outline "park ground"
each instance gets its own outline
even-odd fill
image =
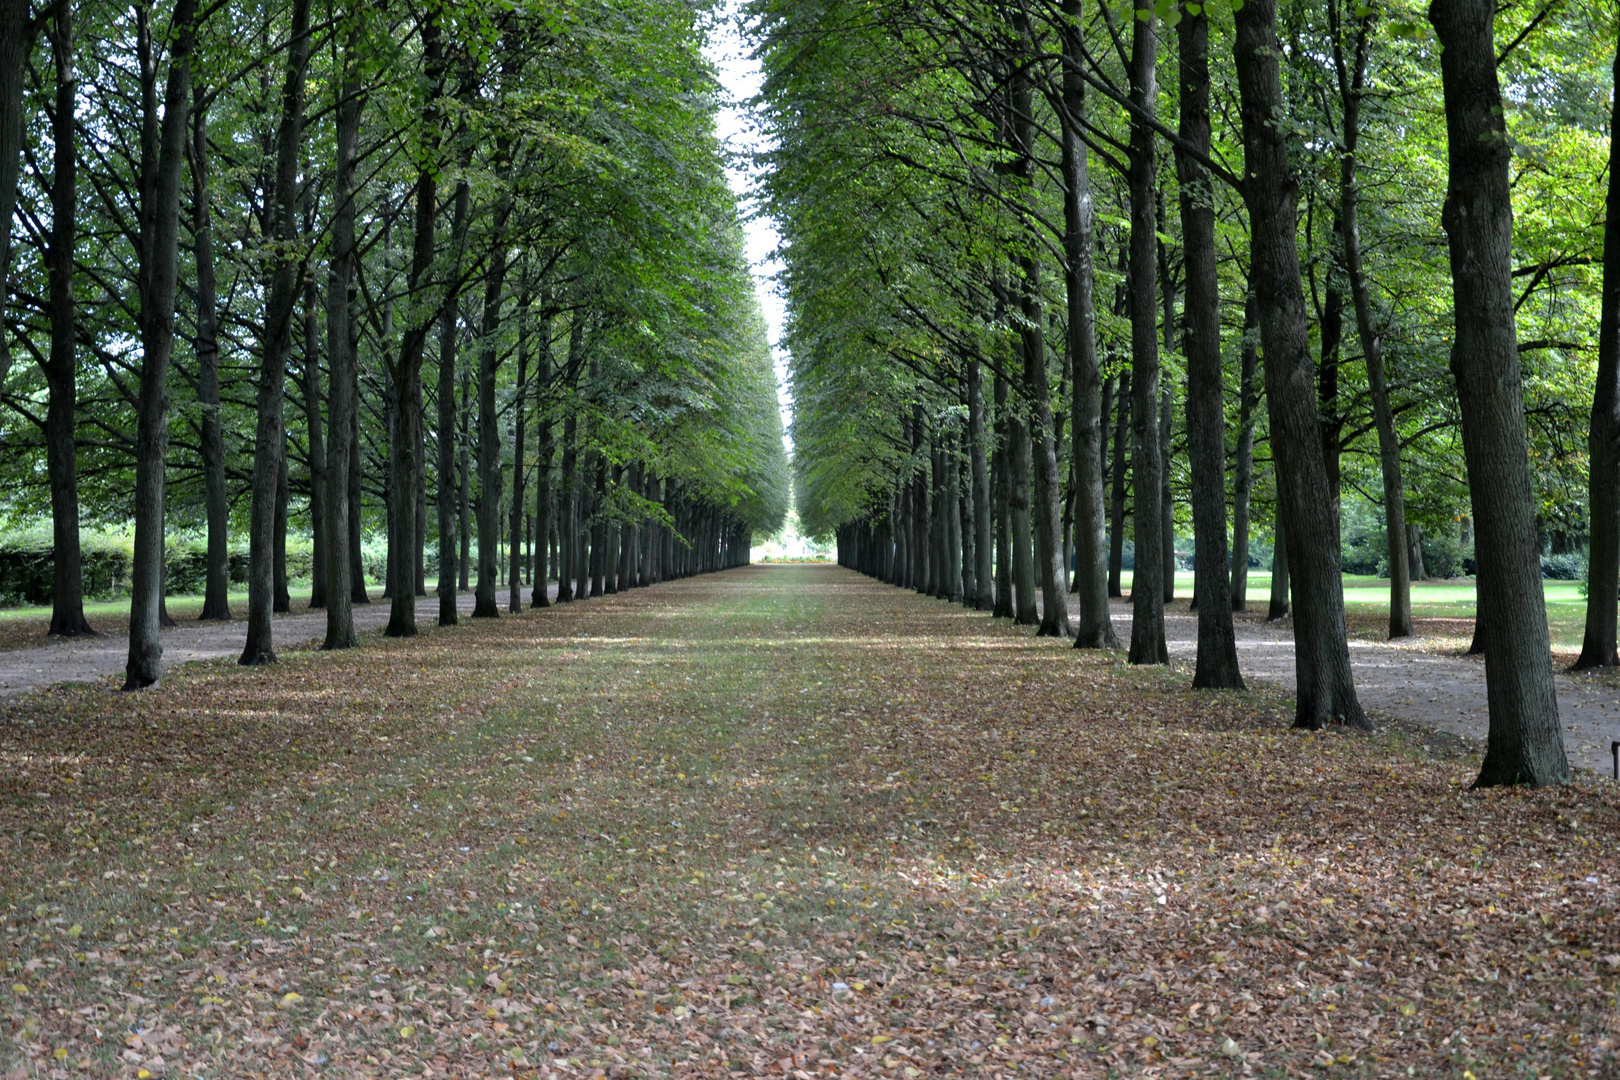
[[[1469,747],[1396,724],[1375,735],[1292,732],[1282,691],[1195,695],[1178,672],[1135,668],[831,566],[754,567],[440,631],[333,655],[293,648],[272,669],[186,664],[154,691],[120,696],[103,684],[59,686],[0,704],[0,931],[5,938],[0,1067],[20,1076],[924,1076],[928,1075],[1594,1077],[1616,1075],[1620,786],[1588,779],[1551,791],[1467,791],[1478,764]]]

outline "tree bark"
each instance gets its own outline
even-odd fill
[[[1096,345],[1094,212],[1087,147],[1080,134],[1087,110],[1082,34],[1083,0],[1064,0],[1062,108],[1059,115],[1064,189],[1064,254],[1071,380],[1073,507],[1075,562],[1073,585],[1079,607],[1076,648],[1118,648],[1120,643],[1110,618],[1103,453],[1105,414]]]
[[[0,0],[0,219],[7,223],[4,236],[0,238],[0,313],[2,317],[10,294],[11,223],[15,213],[21,158],[25,142],[24,80],[34,42],[43,24],[30,16],[31,0]],[[12,365],[8,336],[0,317],[0,382],[4,381]],[[70,6],[63,3],[52,14],[59,21],[63,16],[62,9]],[[69,21],[66,35],[62,39],[71,43],[71,25]]]
[[[288,525],[289,485],[287,451],[287,433],[283,425],[277,470],[273,544],[274,613],[282,614],[291,612],[286,549]]]
[[[143,355],[137,408],[135,526],[128,658],[124,690],[142,689],[160,681],[163,671],[159,618],[163,591],[165,469],[168,441],[168,373],[173,347],[174,313],[178,268],[178,224],[180,173],[187,133],[192,49],[195,41],[196,0],[176,0],[171,22],[173,32],[161,125],[155,107],[156,66],[153,56],[149,9],[137,8],[143,105],[140,254],[139,267],[140,331]]]
[[[1042,599],[1037,635],[1069,638],[1074,633],[1068,616],[1060,501],[1060,480],[1054,443],[1039,260],[1029,249],[1016,253],[1021,314],[1020,331],[1025,405],[1027,409],[1029,466],[1033,471],[1033,513],[1035,574]],[[1036,178],[1034,117],[1028,67],[1020,63],[1013,72],[1011,99],[1011,129],[1021,177],[1027,191],[1033,192]],[[1021,15],[1017,20],[1024,38],[1031,37]]]
[[[1279,515],[1274,528],[1273,560],[1267,621],[1275,621],[1289,616],[1291,602],[1291,584],[1288,561],[1288,551],[1283,522]]]
[[[1236,52],[1246,169],[1244,195],[1249,211],[1251,235],[1250,274],[1259,309],[1273,456],[1277,463],[1279,518],[1284,524],[1293,587],[1297,699],[1295,726],[1316,730],[1333,721],[1361,728],[1370,726],[1356,698],[1346,638],[1337,523],[1324,461],[1297,244],[1296,183],[1288,164],[1280,65],[1281,48],[1276,37],[1276,0],[1249,0],[1236,15]]]
[[[1192,483],[1195,553],[1195,597],[1198,607],[1198,642],[1193,683],[1194,688],[1243,689],[1237,658],[1227,566],[1225,479],[1225,407],[1220,332],[1219,288],[1215,246],[1214,194],[1208,172],[1186,153],[1177,153],[1176,160],[1186,277],[1184,349],[1188,372],[1186,415]],[[1184,14],[1178,26],[1180,135],[1195,151],[1208,155],[1211,137],[1207,14]]]
[[[396,422],[392,453],[392,483],[388,536],[391,571],[391,605],[386,637],[416,636],[417,556],[425,513],[417,504],[423,452],[423,402],[421,375],[427,334],[438,320],[441,304],[427,304],[426,295],[433,285],[432,274],[436,252],[437,182],[440,169],[440,105],[445,67],[440,9],[431,5],[425,11],[420,30],[425,80],[420,116],[421,140],[415,183],[411,264],[407,280],[408,304],[405,327],[393,373],[396,396]]]
[[[1590,538],[1586,619],[1583,646],[1572,670],[1620,666],[1620,656],[1617,652],[1617,603],[1620,599],[1620,148],[1612,139],[1604,234],[1597,377],[1589,429],[1589,482]],[[1620,131],[1620,97],[1611,108],[1611,132]],[[1616,53],[1614,72],[1620,78],[1620,50]]]
[[[1126,516],[1125,511],[1126,479],[1129,457],[1130,415],[1132,396],[1130,369],[1126,368],[1119,373],[1114,433],[1109,546],[1108,594],[1110,598],[1122,598],[1123,548]]]
[[[1434,0],[1428,14],[1440,40],[1450,178],[1441,221],[1448,237],[1453,283],[1455,330],[1450,366],[1457,384],[1476,538],[1480,614],[1491,634],[1485,657],[1489,722],[1486,755],[1475,787],[1525,783],[1536,786],[1565,782],[1569,776],[1552,675],[1525,426],[1512,288],[1512,212],[1509,165],[1511,155],[1497,75],[1493,28],[1495,5],[1487,0]]]
[[[300,273],[298,248],[298,170],[302,139],[305,82],[309,53],[309,0],[295,0],[277,135],[273,218],[274,248],[256,397],[257,419],[251,501],[248,618],[246,644],[238,662],[246,667],[274,663],[273,616],[279,599],[276,578],[278,522],[283,471],[285,467],[284,387]]]
[[[311,593],[309,604],[311,610],[325,608],[327,587],[326,560],[326,489],[330,481],[324,441],[321,430],[322,404],[317,308],[319,302],[314,275],[308,272],[304,295],[304,348],[303,393],[305,406],[310,474],[310,514],[312,529]]]
[[[471,542],[471,473],[470,446],[472,441],[471,430],[471,403],[470,374],[466,365],[462,365],[460,373],[460,407],[457,420],[459,435],[457,513],[459,544],[457,587],[462,593],[470,590]]]
[[[528,376],[529,327],[528,297],[522,295],[518,306],[519,332],[515,396],[513,407],[514,422],[513,439],[512,489],[509,522],[509,588],[508,613],[519,614],[522,610],[522,534],[524,518],[524,457],[526,450],[526,396]]]
[[[1258,313],[1252,290],[1246,290],[1244,328],[1240,351],[1239,420],[1233,488],[1233,544],[1231,578],[1231,601],[1233,611],[1247,611],[1247,589],[1250,554],[1250,518],[1253,476],[1253,450],[1257,411],[1255,384],[1258,360]]]
[[[364,595],[363,579],[357,581],[353,566],[358,553],[352,526],[360,515],[354,489],[358,396],[356,357],[352,339],[352,298],[355,264],[355,224],[354,185],[362,93],[353,55],[359,28],[351,24],[344,34],[342,79],[336,90],[336,149],[326,309],[329,375],[328,442],[330,446],[327,523],[327,626],[323,649],[351,648],[358,644],[352,617],[353,594],[357,589]]]
[[[77,377],[76,300],[73,281],[77,235],[76,158],[77,105],[73,5],[64,1],[53,10],[48,35],[53,56],[56,86],[51,117],[54,152],[50,196],[52,218],[46,257],[49,297],[50,334],[48,358],[41,365],[48,389],[45,435],[53,530],[53,580],[52,613],[48,635],[54,637],[97,636],[84,615],[76,434]],[[3,150],[14,196],[18,147]],[[9,279],[0,275],[0,297],[4,296]],[[20,78],[23,60],[16,75],[6,72],[0,79]]]
[[[496,596],[499,580],[501,481],[501,454],[496,397],[496,381],[500,360],[496,337],[500,324],[507,260],[506,244],[497,241],[490,255],[486,277],[478,375],[478,405],[479,435],[477,451],[479,494],[477,506],[478,528],[478,572],[473,618],[494,618],[499,614]],[[502,204],[496,234],[504,232],[506,206]]]
[[[976,359],[969,362],[967,368],[970,467],[972,486],[976,591],[970,599],[975,609],[989,611],[995,607],[991,500],[988,455],[988,447],[981,363]]]
[[[1154,16],[1134,20],[1130,66],[1130,94],[1138,115],[1133,116],[1129,146],[1130,232],[1128,282],[1132,345],[1134,534],[1133,623],[1128,659],[1131,664],[1168,664],[1163,615],[1164,596],[1163,519],[1160,498],[1163,472],[1158,417],[1160,386],[1156,292],[1157,239],[1155,133],[1144,118],[1153,115],[1156,97],[1155,64],[1157,43]]]
[[[438,543],[437,590],[439,598],[438,625],[445,626],[457,625],[457,580],[461,568],[458,556],[458,510],[459,488],[457,472],[458,416],[456,394],[460,291],[454,287],[447,289],[440,312],[440,335],[437,378],[437,513]],[[464,177],[456,186],[452,221],[453,275],[459,280],[469,220],[470,185]]]

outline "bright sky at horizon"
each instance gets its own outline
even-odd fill
[[[773,254],[781,241],[773,219],[760,213],[754,191],[760,173],[751,156],[768,148],[768,142],[745,104],[759,92],[763,76],[756,61],[750,57],[751,47],[740,34],[740,3],[728,0],[704,52],[717,71],[724,97],[716,119],[717,133],[731,158],[727,168],[728,179],[737,193],[744,218],[746,256],[754,276],[756,291],[768,328],[778,385],[778,396],[785,427],[790,421],[790,397],[787,386],[786,354],[780,346],[785,305],[773,279],[782,266]]]

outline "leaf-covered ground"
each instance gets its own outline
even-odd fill
[[[1277,696],[1192,694],[1182,676],[1136,669],[826,566],[746,569],[333,655],[294,652],[269,671],[195,665],[153,692],[128,696],[89,686],[34,695],[0,710],[4,1068],[20,1076],[271,1077],[1141,1075],[1564,1077],[1613,1075],[1620,931],[1616,924],[1618,789],[1590,782],[1551,792],[1466,792],[1476,763],[1416,737],[1293,733]]]

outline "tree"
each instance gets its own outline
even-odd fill
[[[1513,226],[1508,164],[1513,153],[1503,117],[1494,40],[1494,5],[1483,0],[1435,0],[1428,14],[1440,40],[1449,166],[1443,224],[1448,236],[1456,327],[1450,362],[1459,398],[1480,569],[1479,617],[1491,631],[1485,657],[1490,723],[1485,760],[1474,786],[1526,783],[1536,787],[1565,781],[1569,775],[1552,676],[1528,456],[1511,261]]]

